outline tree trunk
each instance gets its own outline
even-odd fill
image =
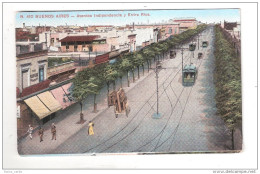
[[[133,83],[135,83],[135,82],[134,69],[133,71],[132,69],[133,79]]]
[[[80,103],[81,108],[80,119],[80,123],[83,123],[84,121],[84,116],[82,112],[82,110],[83,104],[81,100]]]
[[[149,72],[149,60],[147,60],[148,70],[148,74]]]
[[[96,113],[97,111],[97,107],[96,98],[96,94],[94,94],[94,111],[92,112]]]
[[[127,79],[128,87],[130,87],[129,79],[128,72],[127,70]]]
[[[232,140],[232,150],[235,150],[234,143],[234,129],[232,129],[232,135],[231,133],[232,138],[231,136]]]
[[[140,79],[139,69],[139,65],[137,68],[138,68],[138,79]]]
[[[109,88],[110,84],[111,83],[107,82],[107,103],[109,108],[109,91],[110,93]]]
[[[122,87],[122,77],[120,77],[121,89]]]
[[[144,64],[142,64],[143,74],[144,77]]]
[[[116,81],[114,79],[113,84],[113,89],[115,92],[116,88]]]
[[[164,59],[165,53],[163,51],[163,61]]]

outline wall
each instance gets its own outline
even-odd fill
[[[29,108],[24,102],[17,102],[17,106],[20,106],[20,118],[17,118],[17,133],[18,139],[25,135],[26,134],[30,124],[34,129],[40,125],[40,121],[37,118]]]
[[[50,67],[48,68],[47,73],[47,77],[49,77],[49,76],[62,71],[63,70],[71,68],[75,67],[74,66],[74,61],[70,62],[67,62],[56,66]]]
[[[136,46],[141,46],[143,42],[148,41],[151,39],[155,40],[154,39],[154,34],[153,30],[155,29],[151,28],[144,28],[142,29],[136,29],[134,32],[136,35],[137,33],[136,38]]]
[[[27,65],[29,66],[25,66],[25,70],[28,67],[29,77],[29,86],[39,83],[39,68],[40,66],[44,66],[44,80],[47,79],[47,72],[48,64],[47,59],[47,54],[43,55],[37,56],[34,57],[28,58],[23,59],[17,58],[16,63],[16,69],[17,73],[16,84],[20,91],[22,92],[22,77],[21,79],[22,73],[21,74],[22,69],[22,65],[24,65],[29,64]],[[41,62],[42,61],[44,62]]]

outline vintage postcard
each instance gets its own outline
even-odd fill
[[[153,9],[123,10],[37,11],[17,11],[15,25],[16,69],[17,139],[17,147],[19,155],[59,154],[140,153],[197,153],[238,152],[242,151],[242,106],[241,83],[241,34],[240,9],[178,9],[162,10]]]

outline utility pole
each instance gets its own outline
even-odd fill
[[[198,51],[199,49],[199,40],[200,34],[198,34]]]
[[[159,112],[159,86],[158,82],[159,78],[159,68],[161,69],[161,67],[159,67],[159,62],[158,60],[156,63],[156,67],[154,69],[156,75],[155,79],[156,77],[156,86],[157,100],[157,106],[156,113],[154,113],[152,117],[156,119],[158,119],[162,116],[161,115]]]
[[[174,67],[170,68],[172,67],[165,68],[161,67],[161,65],[159,61],[156,61],[156,67],[154,68],[150,68],[153,69],[155,71],[156,77],[155,75],[156,81],[156,89],[157,103],[156,114],[155,112],[152,116],[152,118],[159,119],[161,117],[161,113],[159,113],[159,81],[158,83],[159,77],[159,73],[161,69],[171,69]],[[183,60],[184,50],[188,50],[190,48],[183,48],[183,46],[180,47],[182,48],[173,48],[177,50],[177,49],[181,50],[182,58],[182,73],[183,71]]]

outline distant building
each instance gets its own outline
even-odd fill
[[[156,29],[158,30],[154,30],[158,33],[157,38],[158,36],[157,40],[161,39],[163,40],[171,36],[172,35],[179,34],[179,25],[181,24],[174,22],[171,22],[167,23],[161,23],[151,24],[147,24],[135,25],[135,28],[138,29],[143,29],[148,28]]]
[[[87,35],[79,36],[81,35],[77,35],[73,36],[68,36],[60,40],[61,44],[61,52],[79,52],[83,51],[94,52],[107,52],[109,51],[109,47],[107,43],[106,44],[106,39],[100,38],[100,36],[96,35]]]
[[[232,30],[237,27],[237,22],[230,22],[224,21],[224,29],[228,30]]]
[[[179,29],[180,33],[189,29],[195,29],[197,26],[197,22],[196,18],[195,18],[189,17],[191,18],[176,18],[169,20],[173,22],[179,23]]]

